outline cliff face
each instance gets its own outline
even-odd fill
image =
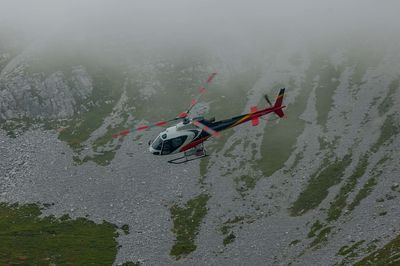
[[[27,65],[30,62],[23,62],[17,63],[13,61],[21,61],[18,57],[7,64],[0,73],[0,119],[4,120],[8,119],[28,117],[31,118],[64,118],[71,117],[77,109],[78,103],[89,97],[93,89],[91,77],[83,66],[71,66],[70,70],[64,72],[54,69],[54,72],[47,75],[43,73],[29,73]]]
[[[143,259],[151,264],[164,264],[184,257],[187,264],[220,264],[227,263],[316,265],[321,263],[331,265],[337,263],[350,264],[365,258],[364,262],[371,259],[368,254],[384,258],[390,249],[393,263],[398,255],[399,218],[400,134],[400,59],[397,48],[380,49],[354,46],[322,49],[276,49],[245,61],[224,50],[205,57],[189,55],[151,57],[116,68],[106,68],[93,62],[74,60],[74,64],[54,64],[50,67],[34,67],[36,61],[29,58],[30,51],[13,58],[3,53],[4,62],[0,77],[0,120],[8,120],[3,124],[16,123],[13,118],[38,118],[55,120],[58,131],[45,131],[39,128],[19,131],[16,138],[8,138],[4,129],[0,133],[2,192],[0,200],[54,202],[48,213],[68,212],[77,216],[88,215],[119,224],[129,224],[132,233],[118,238],[123,247],[119,250],[118,261]],[[216,116],[217,120],[249,111],[252,105],[266,106],[261,97],[266,92],[272,99],[279,87],[286,87],[285,105],[287,118],[276,124],[272,116],[255,127],[245,125],[226,132],[222,140],[212,140],[206,144],[210,156],[199,161],[177,167],[166,163],[166,159],[148,154],[146,145],[140,145],[158,133],[157,129],[120,140],[111,139],[111,133],[145,122],[170,118],[185,109],[201,80],[214,69],[220,73],[203,99],[211,116]],[[68,118],[60,122],[57,118]]]

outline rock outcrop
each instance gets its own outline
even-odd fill
[[[55,69],[51,74],[41,73],[29,73],[29,58],[21,54],[21,58],[16,58],[10,61],[3,69],[0,76],[0,120],[20,118],[64,118],[72,116],[77,109],[78,103],[85,99],[92,93],[93,88],[92,79],[84,66],[72,66],[68,71],[62,71]]]

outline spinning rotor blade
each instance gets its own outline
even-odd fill
[[[266,93],[264,96],[264,97],[267,102],[268,103],[271,108],[272,106],[272,104],[267,95]]]
[[[113,138],[121,137],[137,131],[144,131],[154,127],[162,127],[166,125],[171,122],[179,120],[189,118],[187,119],[192,119],[189,114],[192,108],[196,105],[208,86],[213,80],[217,73],[215,71],[209,75],[207,79],[204,83],[199,89],[199,93],[196,97],[192,99],[191,103],[187,111],[181,113],[176,117],[172,119],[168,120],[160,121],[152,124],[146,125],[141,125],[130,129],[126,129],[112,135]],[[192,121],[200,128],[204,130],[215,137],[219,137],[220,135],[219,133],[213,130],[197,121]]]
[[[166,125],[170,122],[175,120],[175,118],[170,120],[165,121],[161,121],[148,125],[140,125],[134,128],[128,129],[126,129],[112,135],[113,138],[116,138],[128,135],[130,133],[140,131],[144,131],[154,127],[162,127]]]
[[[196,126],[205,131],[214,137],[219,138],[221,137],[221,134],[218,132],[203,124],[196,120],[193,120],[192,123]]]
[[[208,87],[208,86],[212,81],[217,74],[218,73],[214,72],[210,74],[207,79],[204,83],[204,85],[199,88],[198,91],[199,92],[197,96],[191,100],[191,103],[187,111],[186,112],[188,115],[191,110],[198,102],[201,97],[205,92]]]

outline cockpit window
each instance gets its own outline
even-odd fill
[[[162,141],[160,137],[157,137],[155,141],[153,142],[152,147],[154,150],[161,150],[162,145]]]
[[[164,141],[162,147],[162,155],[164,155],[169,154],[173,152],[177,149],[184,143],[187,138],[187,136],[181,136],[179,137],[167,140]]]

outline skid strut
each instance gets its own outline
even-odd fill
[[[203,158],[208,156],[204,147],[203,143],[201,143],[201,144],[187,151],[185,151],[183,156],[168,161],[168,163],[175,164],[180,164],[195,160]]]

